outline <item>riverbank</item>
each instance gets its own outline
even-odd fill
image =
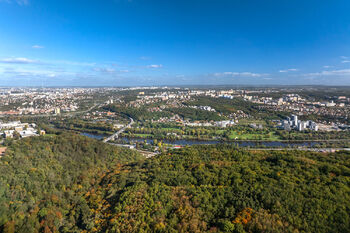
[[[335,142],[339,142],[342,140],[315,140],[295,141],[297,140],[289,141],[286,140],[282,141],[243,140],[208,140],[190,140],[186,139],[164,140],[139,138],[121,137],[116,142],[120,144],[132,144],[141,143],[154,144],[161,141],[164,144],[175,146],[180,146],[203,145],[228,144],[234,144],[240,147],[268,148],[294,148],[303,147],[310,148],[327,147],[331,143]],[[87,133],[80,133],[82,135],[99,140],[102,140],[109,135],[103,135]],[[336,146],[333,148],[349,147],[344,144],[344,146]],[[344,142],[350,142],[347,138]]]

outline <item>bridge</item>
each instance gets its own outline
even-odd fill
[[[129,120],[130,118],[130,123],[122,128],[112,135],[103,140],[104,143],[105,141],[105,143],[110,141],[113,140],[117,139],[121,133],[125,131],[126,129],[130,127],[134,124],[134,121],[130,116]]]

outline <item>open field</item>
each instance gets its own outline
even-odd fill
[[[241,133],[237,131],[233,131],[229,136],[229,139],[234,140],[234,139],[243,140],[261,140],[278,141],[282,139],[277,135],[274,134],[274,132],[271,132],[267,134],[248,133]]]

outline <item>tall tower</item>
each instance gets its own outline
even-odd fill
[[[297,128],[298,124],[298,117],[299,116],[295,115],[290,116],[292,117],[292,121],[294,127],[295,125]]]

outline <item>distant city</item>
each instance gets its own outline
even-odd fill
[[[128,119],[123,119],[123,115],[132,116],[127,112],[122,113],[108,111],[109,106],[118,106],[122,109],[126,108],[138,110],[144,109],[148,113],[149,117],[138,120],[139,124],[143,122],[154,124],[174,123],[189,127],[210,127],[227,128],[233,130],[244,122],[252,129],[263,130],[270,127],[286,131],[321,131],[325,132],[349,130],[350,96],[341,90],[321,97],[316,97],[312,88],[255,88],[237,89],[218,87],[206,88],[172,87],[131,87],[127,88],[6,88],[0,89],[0,117],[4,118],[0,127],[5,137],[13,137],[15,131],[22,137],[44,134],[39,127],[27,127],[35,122],[30,122],[30,118],[47,118],[55,124],[55,119],[61,121],[65,119],[76,118],[88,122],[111,125],[112,128],[123,128],[126,124]],[[25,124],[18,121],[8,122],[4,119],[18,119],[30,117]],[[275,113],[271,115],[263,117],[256,115],[255,111]],[[175,131],[167,134],[180,137]],[[218,103],[225,103],[225,108],[223,109]],[[228,136],[235,139],[241,138],[237,136]],[[274,119],[270,117],[274,115],[279,116]],[[218,135],[213,138],[223,138]],[[313,119],[308,119],[309,115]]]

